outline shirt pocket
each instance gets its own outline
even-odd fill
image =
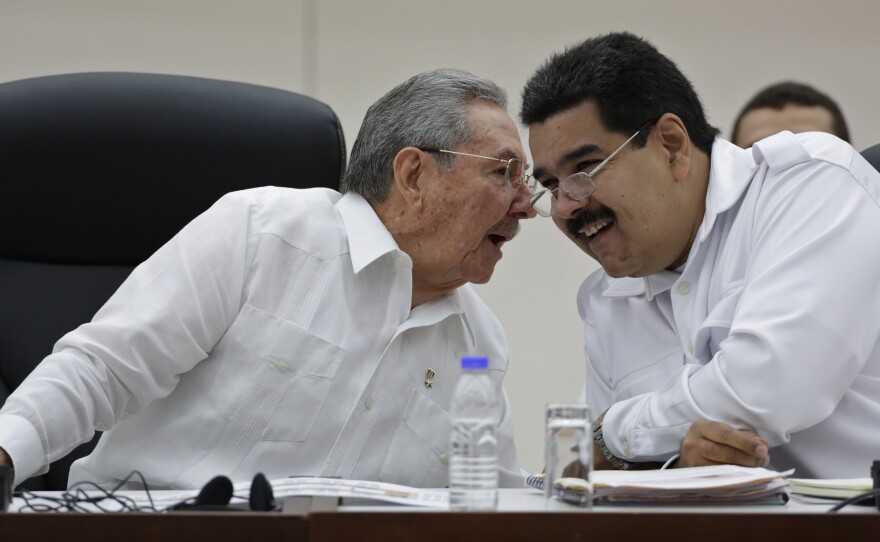
[[[413,389],[407,402],[402,419],[395,432],[386,458],[379,474],[380,481],[417,487],[446,487],[448,483],[447,451],[450,426],[450,415],[428,398],[417,391]]]
[[[726,286],[719,301],[711,308],[709,313],[694,337],[695,349],[694,354],[698,361],[706,363],[713,358],[720,348],[720,344],[729,336],[731,326],[744,289],[745,280],[736,280]]]
[[[260,427],[260,439],[275,441],[302,441],[306,439],[326,399],[333,379],[345,354],[344,349],[291,322],[246,304],[228,331],[226,350],[210,393],[211,402],[232,427],[240,426],[243,431],[251,432]]]
[[[681,370],[685,363],[683,353],[680,349],[676,348],[668,351],[658,359],[648,363],[622,376],[612,388],[612,403],[628,399],[641,394],[653,392],[662,388],[664,384]]]

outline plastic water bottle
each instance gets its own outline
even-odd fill
[[[488,357],[463,357],[461,361],[462,375],[455,389],[451,405],[452,423],[450,439],[449,481],[450,495],[450,508],[454,510],[493,510],[497,508],[498,490],[497,429],[500,417],[499,398],[488,374]]]

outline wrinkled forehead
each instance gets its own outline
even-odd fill
[[[595,106],[588,102],[558,113],[539,123],[535,123],[529,126],[529,146],[535,165],[535,177],[554,172],[573,160],[591,153],[610,151],[605,147],[611,144],[613,134],[605,128],[599,117]]]
[[[478,101],[468,105],[471,139],[462,146],[468,152],[473,152],[497,158],[506,159],[517,158],[521,160],[526,159],[520,135],[516,125],[512,118],[505,110],[494,104]]]

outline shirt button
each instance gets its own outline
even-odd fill
[[[626,457],[630,457],[631,455],[631,449],[629,443],[625,441],[623,444],[623,452]]]
[[[364,405],[367,410],[371,409],[373,404],[371,399],[370,398],[366,398],[364,401]]]
[[[276,362],[274,366],[278,371],[283,372],[287,372],[289,368],[287,364],[283,362]]]
[[[441,454],[439,459],[442,464],[447,465],[448,463],[448,456],[445,454]]]
[[[690,354],[694,354],[694,345],[693,341],[690,341],[688,345],[688,349]]]
[[[682,295],[686,295],[690,292],[691,288],[691,284],[688,282],[683,282],[678,285],[677,289],[678,293]]]

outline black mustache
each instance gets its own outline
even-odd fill
[[[586,224],[599,221],[606,219],[614,220],[616,215],[610,208],[603,206],[594,210],[585,210],[571,218],[567,222],[567,227],[572,236],[580,235],[580,231]]]

